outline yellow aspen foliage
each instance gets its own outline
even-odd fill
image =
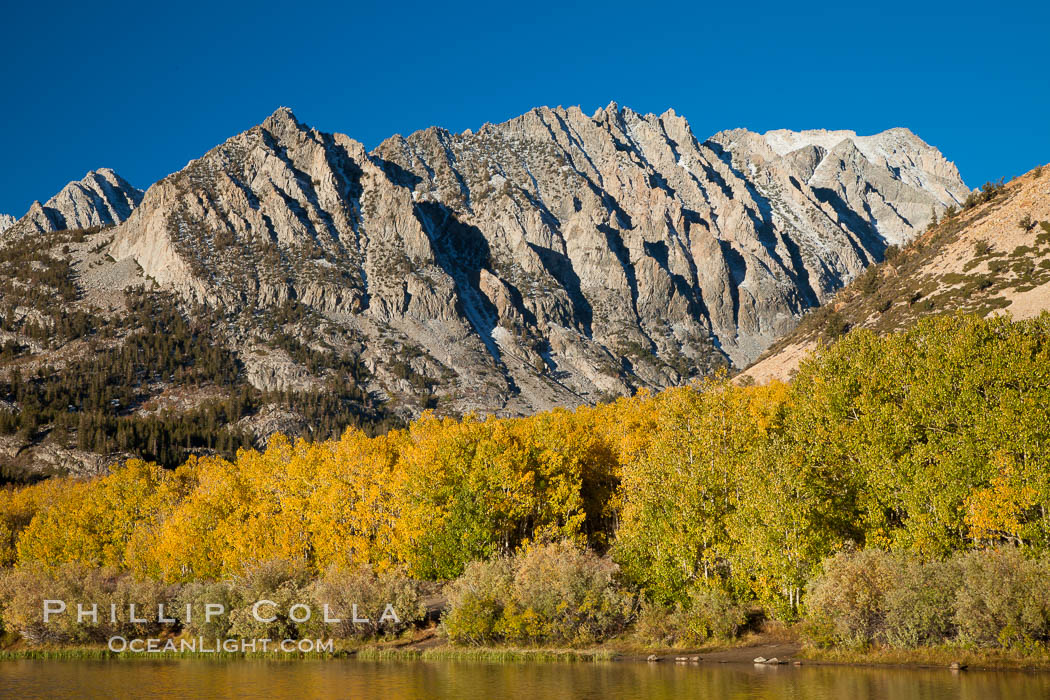
[[[17,541],[22,532],[30,523],[36,514],[51,507],[62,496],[70,482],[64,478],[53,478],[18,489],[10,488],[0,489],[0,566],[9,566],[16,562],[17,556]]]
[[[1024,545],[1024,517],[1026,512],[1037,504],[1035,488],[1017,483],[1016,474],[1006,455],[999,453],[997,461],[1001,471],[987,487],[973,491],[967,499],[965,520],[971,537],[977,542],[993,544],[1005,541],[1012,544]]]
[[[79,562],[96,566],[128,567],[128,547],[137,528],[152,528],[163,518],[179,496],[175,476],[157,465],[139,460],[130,460],[106,476],[89,481],[67,482],[61,494],[33,518],[19,538],[17,548],[19,561],[40,563],[51,567],[64,562]]]
[[[851,546],[892,549],[933,558],[973,546],[1009,542],[1040,552],[1050,548],[1050,314],[1024,322],[961,316],[926,319],[905,332],[883,337],[859,329],[803,362],[792,382],[740,387],[722,376],[652,394],[643,392],[602,405],[548,411],[526,418],[451,418],[425,413],[406,428],[371,438],[351,428],[337,440],[311,442],[274,435],[265,450],[241,450],[234,459],[195,456],[172,472],[135,460],[91,480],[58,479],[0,492],[0,564],[81,562],[173,581],[237,577],[264,561],[290,561],[316,573],[334,568],[408,569],[416,578],[456,578],[469,562],[501,556],[550,541],[565,541],[612,554],[625,577],[653,600],[682,603],[723,593],[761,602],[777,615],[795,616],[802,591],[824,557]]]
[[[401,516],[397,530],[397,555],[418,576],[446,578],[458,575],[468,561],[508,553],[533,538],[575,538],[585,536],[592,524],[597,532],[608,517],[607,502],[613,490],[611,453],[583,430],[574,428],[574,417],[568,411],[556,411],[529,419],[440,419],[427,413],[408,430],[410,439],[399,463],[403,487],[395,494]]]
[[[339,442],[316,445],[315,471],[320,488],[315,489],[305,505],[317,568],[322,571],[334,566],[350,569],[367,563],[379,570],[388,569],[395,555],[394,544],[400,516],[394,497],[401,484],[401,472],[398,468],[398,459],[407,442],[407,434],[402,431],[393,431],[375,438],[369,438],[360,430],[348,429]]]
[[[310,555],[310,544],[306,524],[305,503],[313,487],[308,442],[293,443],[280,434],[272,436],[266,451],[240,450],[234,462],[212,457],[193,460],[177,470],[187,472],[183,478],[196,483],[196,488],[173,510],[158,532],[155,569],[166,579],[179,580],[236,576],[258,562],[274,560],[307,561]]]

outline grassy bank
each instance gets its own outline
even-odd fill
[[[1042,647],[1028,651],[995,649],[970,649],[948,646],[910,649],[882,648],[862,650],[804,648],[797,657],[805,663],[863,666],[894,666],[924,668],[950,668],[953,663],[972,670],[1013,670],[1050,671],[1050,651]]]
[[[1050,671],[1050,650],[1040,644],[1029,649],[983,649],[948,645],[907,649],[877,647],[857,650],[840,648],[823,649],[805,645],[791,629],[781,628],[771,632],[751,634],[730,644],[711,644],[691,649],[646,647],[629,638],[620,638],[589,648],[512,647],[508,646],[474,647],[455,646],[430,634],[390,642],[359,645],[337,645],[332,653],[215,652],[115,653],[102,646],[79,646],[36,648],[16,644],[0,651],[0,661],[25,660],[54,660],[59,661],[104,660],[136,661],[151,660],[202,660],[223,661],[249,659],[282,661],[348,659],[373,662],[396,661],[491,663],[547,663],[644,662],[652,656],[658,657],[655,663],[674,664],[690,659],[689,664],[753,664],[756,657],[777,658],[790,664],[816,665],[871,666],[950,669],[954,663],[971,670]]]
[[[583,650],[570,649],[457,647],[449,646],[441,646],[423,650],[409,649],[368,648],[358,650],[352,656],[362,660],[411,660],[434,661],[468,661],[489,663],[498,662],[538,662],[542,663],[614,661],[624,657],[614,649],[599,648]]]
[[[462,648],[449,646],[424,650],[406,649],[368,648],[354,651],[338,650],[333,653],[233,653],[167,652],[143,654],[117,653],[99,647],[78,647],[63,649],[28,649],[0,651],[0,662],[24,660],[59,661],[131,661],[183,660],[226,661],[249,659],[276,661],[351,659],[375,662],[393,661],[499,663],[548,663],[645,662],[645,656],[602,648],[583,650],[498,648]],[[807,665],[872,666],[949,669],[957,663],[965,670],[1050,671],[1050,655],[1045,652],[1032,654],[991,650],[967,650],[951,648],[925,648],[921,649],[833,650],[803,649],[795,656],[780,660]],[[753,664],[750,658],[720,659],[722,655],[745,651],[752,658],[762,655],[762,647],[747,649],[712,649],[700,655],[698,664]],[[692,652],[659,650],[657,663],[675,664],[677,660],[695,656]]]
[[[604,649],[576,650],[572,649],[470,648],[446,646],[428,649],[369,647],[354,649],[337,649],[333,652],[293,652],[218,652],[212,653],[192,652],[116,653],[105,647],[89,646],[78,646],[65,648],[25,648],[0,651],[0,661],[29,660],[77,661],[82,660],[100,660],[143,661],[192,659],[213,660],[262,659],[272,660],[341,659],[355,658],[364,661],[446,661],[492,663],[551,663],[612,661],[624,658],[616,650]]]

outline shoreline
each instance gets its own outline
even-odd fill
[[[908,649],[871,649],[867,650],[821,649],[805,646],[799,640],[777,639],[756,639],[744,644],[707,646],[695,649],[648,649],[612,644],[590,648],[512,647],[456,647],[431,635],[416,639],[338,648],[331,652],[169,652],[137,653],[115,652],[102,645],[8,648],[0,649],[0,662],[24,660],[62,661],[103,660],[109,661],[204,660],[227,661],[245,659],[289,662],[352,659],[371,662],[396,661],[503,663],[641,663],[696,667],[705,665],[790,666],[809,666],[958,671],[1050,673],[1050,649],[1027,654],[1002,650],[985,650],[944,647]],[[769,659],[766,663],[756,662],[757,658]]]

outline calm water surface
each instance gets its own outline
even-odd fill
[[[665,663],[494,664],[449,662],[369,662],[350,660],[271,662],[254,660],[212,661],[194,659],[175,661],[0,661],[0,698],[271,698],[277,700],[305,698],[380,698],[384,700],[485,698],[507,698],[513,700],[655,699],[868,700],[936,700],[960,698],[970,700],[1021,700],[1050,698],[1050,674],[1041,674],[820,667],[725,665],[677,666]]]

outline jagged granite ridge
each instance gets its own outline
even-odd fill
[[[9,227],[10,235],[40,233],[114,225],[125,221],[141,200],[144,193],[130,184],[111,169],[103,168],[88,173],[82,180],[69,183],[43,204],[35,200],[29,210],[23,217]]]
[[[135,260],[145,275],[184,298],[240,314],[228,334],[261,384],[282,386],[282,371],[256,367],[249,351],[252,317],[292,299],[320,312],[332,330],[330,345],[355,345],[388,394],[413,393],[412,385],[391,370],[393,360],[405,361],[457,410],[522,413],[682,382],[728,362],[744,367],[796,323],[803,310],[822,303],[892,245],[910,239],[932,216],[969,193],[952,164],[906,129],[896,129],[866,138],[847,132],[723,132],[704,142],[696,138],[685,119],[672,112],[646,116],[612,104],[587,117],[579,108],[539,108],[501,124],[455,134],[436,127],[388,139],[371,152],[347,136],[310,130],[285,108],[149,188],[140,204],[116,230],[109,253],[118,260]]]

